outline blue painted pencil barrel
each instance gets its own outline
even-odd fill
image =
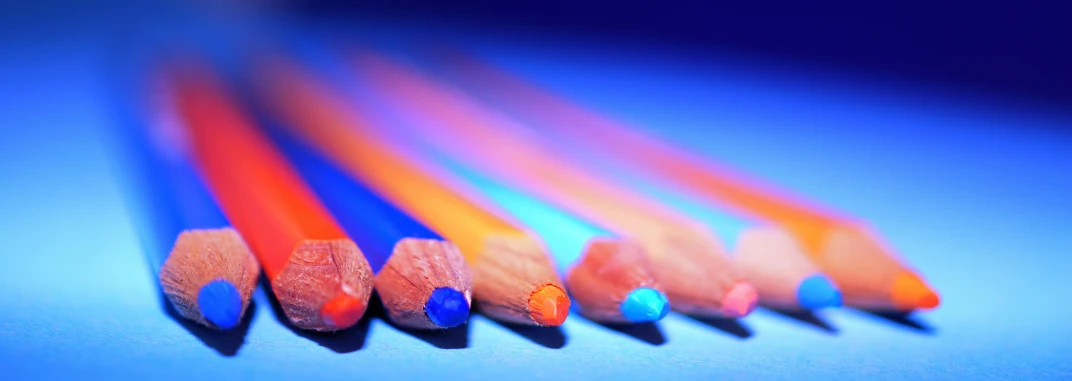
[[[154,277],[159,274],[180,234],[186,230],[226,228],[229,224],[189,161],[185,160],[185,153],[180,151],[180,136],[173,134],[178,126],[175,118],[157,103],[164,90],[150,82],[146,69],[136,68],[115,75],[115,87],[112,92],[116,122],[114,139],[121,149],[131,196],[139,201],[133,206],[140,218],[135,223],[142,238],[149,264]],[[197,298],[198,308],[205,319],[224,329],[236,326],[241,315],[243,302],[236,286],[227,280],[218,279],[202,287]]]

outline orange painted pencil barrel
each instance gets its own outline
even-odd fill
[[[939,303],[939,296],[919,275],[896,257],[892,251],[859,222],[802,200],[798,197],[760,185],[714,163],[653,139],[623,124],[581,107],[476,58],[457,51],[440,52],[440,62],[468,87],[484,94],[493,94],[497,102],[566,142],[574,149],[584,149],[612,159],[622,161],[685,187],[700,196],[737,208],[742,212],[783,227],[795,237],[819,267],[835,281],[842,290],[845,304],[861,308],[907,310],[935,308]]]
[[[272,290],[291,323],[298,328],[328,331],[347,328],[357,322],[365,312],[372,287],[372,275],[367,260],[266,137],[259,132],[208,67],[191,62],[176,69],[177,108],[189,129],[195,158],[211,190],[229,219],[248,241],[272,284]]]
[[[277,59],[257,67],[261,94],[291,132],[319,148],[352,176],[396,206],[457,245],[472,268],[475,305],[481,312],[494,318],[516,323],[557,326],[563,322],[569,312],[569,301],[541,242],[526,231],[488,211],[458,192],[377,137],[375,129],[385,128],[342,102],[339,96],[300,69],[296,64]]]

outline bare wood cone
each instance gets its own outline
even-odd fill
[[[228,281],[236,287],[242,300],[241,314],[244,314],[256,285],[260,267],[248,246],[234,228],[221,228],[219,229],[198,229],[183,231],[177,238],[174,246],[163,266],[159,275],[164,294],[180,315],[208,327],[218,328],[203,317],[198,306],[198,294],[203,286],[215,280],[222,279]]]
[[[479,257],[470,261],[473,279],[473,295],[476,307],[481,313],[498,320],[519,324],[532,325],[540,325],[541,320],[562,321],[565,316],[533,316],[541,312],[530,309],[530,297],[544,286],[555,286],[564,292],[564,288],[556,273],[543,245],[538,241],[526,235],[522,236],[492,235],[486,239],[484,249]],[[564,307],[558,313],[568,313],[569,302],[566,298]]]
[[[400,325],[411,328],[422,329],[440,329],[424,312],[425,304],[435,289],[441,287],[451,288],[464,294],[467,303],[472,304],[472,280],[465,259],[458,248],[452,243],[443,240],[406,238],[396,244],[390,257],[384,267],[376,277],[375,285],[390,319]]]
[[[643,248],[636,242],[625,240],[603,239],[597,238],[589,242],[582,257],[568,275],[567,280],[573,302],[577,303],[580,307],[581,314],[593,321],[611,323],[626,323],[631,322],[622,316],[620,306],[630,292],[640,287],[648,287],[659,291],[663,290],[656,278]]]
[[[348,240],[305,240],[295,249],[288,262],[275,279],[271,282],[273,290],[284,312],[295,327],[323,331],[332,331],[340,329],[339,324],[323,321],[321,311],[324,305],[335,298],[344,295],[350,296],[359,301],[364,301],[364,307],[359,310],[357,315],[364,314],[372,289],[372,273],[367,261],[353,242]]]

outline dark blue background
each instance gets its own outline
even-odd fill
[[[978,95],[1029,99],[1060,108],[1072,104],[1072,3],[1065,1],[936,1],[916,0],[894,1],[707,1],[703,0],[615,1],[524,0],[514,1],[474,0],[445,1],[427,0],[373,1],[314,0],[290,2],[292,9],[318,17],[348,18],[358,15],[383,14],[432,21],[448,20],[468,24],[483,24],[502,29],[562,35],[597,36],[624,44],[647,43],[693,47],[695,55],[707,52],[734,53],[787,66],[821,67],[829,70],[888,77],[896,80],[953,86]]]

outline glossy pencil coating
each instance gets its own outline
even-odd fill
[[[638,169],[686,188],[700,197],[731,205],[753,216],[785,229],[794,237],[822,271],[831,277],[842,291],[845,304],[859,308],[905,310],[935,308],[939,303],[939,296],[921,277],[898,259],[892,251],[859,222],[747,178],[715,163],[658,141],[620,123],[576,105],[477,59],[457,52],[451,52],[441,61],[471,89],[494,97],[498,105],[509,109],[557,136],[571,149],[578,149],[627,163]]]
[[[639,242],[648,256],[656,276],[675,310],[696,315],[740,317],[750,313],[757,304],[755,290],[734,267],[717,238],[697,222],[629,189],[618,186],[594,174],[579,170],[574,164],[561,159],[535,135],[527,135],[509,119],[488,109],[464,94],[424,77],[394,61],[368,52],[359,52],[354,61],[361,80],[372,83],[406,109],[436,123],[414,123],[405,133],[409,139],[422,143],[582,217],[616,234]]]
[[[372,288],[372,274],[365,258],[307,186],[234,100],[208,67],[185,61],[175,72],[176,103],[191,136],[192,149],[213,193],[229,218],[248,241],[270,280],[273,292],[291,323],[298,328],[326,331],[344,329],[356,323],[365,312]]]
[[[521,324],[560,325],[568,315],[569,301],[541,242],[524,230],[475,201],[474,195],[464,193],[400,152],[378,136],[376,130],[385,127],[341,101],[340,97],[294,65],[281,60],[265,62],[257,70],[261,94],[289,131],[317,148],[364,185],[458,246],[470,266],[473,277],[473,295],[476,307],[483,313],[494,318]]]
[[[472,292],[470,272],[459,249],[356,182],[315,150],[276,126],[269,129],[277,144],[367,257],[376,276],[376,288],[392,322],[409,328],[424,329],[449,328],[465,322],[469,313]]]
[[[260,269],[251,251],[235,230],[231,228],[201,182],[188,159],[173,114],[166,104],[167,89],[158,81],[150,81],[148,76],[138,77],[142,70],[135,69],[119,74],[115,96],[118,104],[117,113],[121,125],[115,136],[125,155],[124,165],[134,191],[131,198],[141,201],[132,205],[144,217],[135,223],[143,238],[154,273],[158,276],[163,293],[178,313],[185,318],[215,329],[228,329],[238,326],[250,301]]]

